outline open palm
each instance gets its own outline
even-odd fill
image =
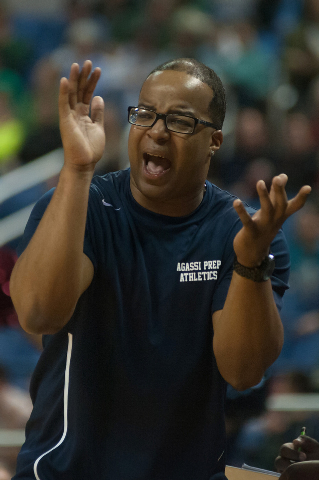
[[[59,106],[60,129],[65,155],[65,162],[81,168],[90,168],[94,169],[95,164],[99,161],[102,156],[105,145],[104,118],[104,103],[102,97],[94,97],[92,100],[94,90],[102,72],[97,68],[91,73],[92,67],[92,63],[88,60],[84,62],[81,72],[78,64],[72,64],[69,79],[63,77],[60,83]]]
[[[288,178],[286,174],[281,174],[273,179],[270,192],[268,192],[265,184],[262,180],[257,183],[257,190],[260,200],[261,208],[251,217],[245,209],[241,201],[237,198],[234,202],[234,207],[240,218],[243,224],[242,228],[237,234],[234,240],[234,249],[239,262],[248,267],[254,267],[261,263],[268,253],[271,242],[275,237],[285,220],[294,213],[303,207],[311,190],[310,186],[303,186],[295,197],[288,201],[285,188]]]

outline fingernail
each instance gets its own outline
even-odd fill
[[[299,460],[301,461],[305,461],[307,457],[305,453],[303,452],[302,451],[299,455]]]

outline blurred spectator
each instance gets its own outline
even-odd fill
[[[18,158],[18,153],[25,136],[25,126],[18,114],[19,108],[19,102],[23,102],[23,94],[24,86],[22,81],[18,74],[10,70],[1,68],[1,57],[0,60],[0,174],[15,168],[19,165]]]
[[[14,429],[21,428],[25,428],[26,423],[29,418],[32,408],[32,403],[29,395],[27,391],[11,385],[6,378],[5,370],[0,365],[0,428]]]
[[[180,28],[178,22],[175,22],[175,16],[178,12],[181,2],[180,0],[149,0],[145,5],[144,11],[141,7],[139,17],[136,21],[135,29],[138,28],[148,28],[152,33],[153,38],[152,43],[156,48],[164,49],[165,50],[168,46],[172,35],[174,35],[177,28]],[[196,15],[196,11],[192,12]],[[135,33],[131,36],[134,37]]]
[[[284,63],[284,67],[288,75],[290,83],[297,89],[302,101],[303,100],[311,82],[319,73],[319,2],[316,0],[304,0],[304,14],[295,30],[290,33],[286,38],[283,59]]]
[[[241,0],[239,3],[238,0],[229,0],[222,2],[215,0],[210,1],[206,1],[206,3],[213,15],[219,22],[230,23],[240,21],[251,21],[255,17],[256,11],[256,6],[257,2],[254,0]]]
[[[106,16],[111,26],[111,33],[112,39],[116,42],[125,43],[131,39],[138,20],[140,18],[141,12],[143,13],[150,1],[146,2],[143,0],[109,0],[106,2],[103,0],[98,1],[98,8],[101,13]]]
[[[307,107],[307,112],[309,112],[309,118],[311,122],[311,126],[313,134],[313,136],[317,151],[318,151],[319,147],[319,74],[311,84],[308,94]],[[319,165],[319,159],[318,162]]]
[[[267,397],[269,386],[269,381],[265,377],[257,386],[242,392],[238,392],[229,386],[227,387],[226,406],[225,410],[226,416],[227,453],[227,464],[241,466],[243,462],[241,458],[238,457],[238,451],[237,443],[242,430],[251,419],[258,417],[264,413],[265,409],[265,402]]]
[[[297,192],[302,185],[308,184],[312,186],[316,185],[318,180],[319,166],[319,159],[317,146],[315,141],[313,129],[311,121],[304,113],[296,111],[288,113],[282,128],[282,151],[278,150],[279,154],[276,163],[277,168],[282,172],[286,173],[288,177],[287,191],[292,193]]]
[[[26,79],[31,64],[34,60],[34,52],[31,43],[17,34],[14,25],[14,19],[3,2],[0,2],[0,49],[1,67],[9,70],[18,74],[23,78]]]
[[[170,27],[171,31],[170,36],[171,41],[169,47],[173,57],[194,57],[196,58],[201,55],[201,50],[203,49],[203,45],[207,44],[213,36],[215,31],[215,25],[211,16],[192,6],[186,6],[179,8],[171,15],[170,22]]]
[[[10,473],[10,470],[4,462],[0,461],[0,480],[9,480],[11,479],[14,472],[12,470]]]
[[[262,468],[273,470],[274,460],[281,445],[298,436],[303,426],[307,426],[307,434],[317,437],[319,430],[319,417],[311,412],[305,411],[272,411],[264,410],[262,414],[257,416],[253,416],[244,424],[242,429],[237,438],[236,446],[234,450],[235,456],[233,460],[233,464],[241,465],[244,462]],[[296,393],[314,393],[315,390],[308,376],[304,373],[295,371],[288,373],[274,376],[270,379],[268,387],[268,395],[279,393],[281,394]]]
[[[201,48],[200,59],[209,66],[217,71],[221,75],[224,82],[231,85],[236,90],[239,102],[241,106],[260,107],[265,107],[267,98],[272,91],[280,82],[281,76],[279,58],[270,50],[265,48],[259,38],[257,29],[253,23],[236,20],[232,23],[219,24],[215,23],[216,29],[211,35],[211,39],[209,43],[203,44]]]
[[[23,142],[25,133],[23,124],[14,114],[13,110],[10,105],[7,93],[3,91],[0,91],[0,174],[7,172],[15,168],[19,165],[18,158],[18,153]]]
[[[12,270],[15,263],[17,259],[17,256],[14,251],[12,251],[8,248],[4,247],[0,249],[0,281],[1,291],[0,302],[0,326],[18,327],[18,319],[15,310],[14,310],[10,296],[9,287],[9,281]]]
[[[256,108],[241,108],[236,117],[234,137],[235,143],[233,152],[226,158],[222,158],[220,165],[218,165],[218,172],[222,183],[225,187],[231,189],[232,193],[239,194],[243,198],[243,193],[247,187],[246,180],[248,181],[248,176],[246,179],[246,174],[250,175],[248,172],[251,162],[262,159],[271,158],[273,153],[269,136],[269,130],[267,120],[265,114],[260,110]],[[249,199],[251,196],[251,184],[244,195]],[[260,161],[258,166],[263,167]],[[265,181],[270,179],[262,177]],[[270,166],[271,173],[274,170]],[[264,174],[264,170],[258,173]]]
[[[51,19],[49,20],[54,21],[56,17],[61,16],[65,11],[65,0],[52,0],[49,2],[44,2],[41,0],[10,0],[8,3],[8,7],[13,14],[17,15],[21,15],[46,18]]]
[[[160,64],[172,58],[170,52],[160,48],[159,43],[160,32],[163,25],[161,22],[165,14],[168,1],[164,0],[162,7],[163,12],[159,19],[154,18],[154,16],[160,6],[158,0],[152,0],[152,2],[146,3],[144,9],[135,20],[134,28],[132,29],[130,39],[121,43],[109,44],[104,57],[105,60],[104,67],[108,70],[109,76],[104,83],[101,76],[101,86],[104,90],[103,96],[107,103],[112,103],[117,108],[122,127],[127,128],[127,106],[137,104],[141,82],[142,83],[151,70]],[[148,11],[150,12],[150,17],[145,16]]]
[[[33,89],[32,121],[31,121],[18,155],[19,159],[23,164],[38,158],[55,149],[62,147],[62,143],[60,135],[57,107],[57,101],[59,82],[59,72],[44,60],[37,63],[32,72],[31,85]]]
[[[244,106],[256,106],[263,105],[271,91],[277,86],[280,80],[280,73],[279,64],[277,58],[268,51],[265,50],[259,39],[257,30],[253,24],[244,22],[235,24],[224,28],[220,33],[219,44],[219,49],[224,65],[224,70],[225,74],[229,80],[236,88],[238,93],[240,104]]]
[[[68,24],[72,24],[75,20],[87,18],[96,18],[100,16],[105,16],[103,12],[101,11],[100,7],[101,3],[100,0],[62,0],[63,6],[66,12],[66,16],[68,20]]]
[[[28,63],[29,64],[25,65],[26,59],[22,62],[28,69],[33,66],[34,62],[46,55],[59,46],[63,38],[67,19],[66,2],[63,0],[50,0],[48,3],[41,0],[5,0],[6,6],[11,20],[13,36],[20,41],[24,41],[24,46],[21,51],[25,51],[26,47],[31,48],[32,56],[27,57]]]
[[[15,252],[6,247],[0,248],[0,363],[6,371],[7,379],[12,385],[23,389],[28,389],[30,377],[34,369],[40,354],[40,344],[38,339],[33,336],[29,336],[21,329],[10,297],[9,286],[9,280],[16,258]]]
[[[0,429],[24,429],[32,409],[32,405],[29,393],[25,390],[12,385],[7,379],[5,370],[0,364]],[[20,446],[13,446],[7,445],[5,446],[0,446],[0,480],[7,480],[11,478],[15,471],[16,459]]]
[[[298,369],[309,374],[319,365],[319,275],[319,209],[317,204],[310,201],[305,208],[301,216],[297,214],[290,228],[288,237],[291,259],[291,265],[290,288],[287,292],[282,313],[282,318],[285,330],[285,342],[281,354],[273,366],[274,371],[283,372]]]
[[[273,51],[280,49],[284,39],[297,25],[302,15],[303,1],[305,0],[258,0],[256,3],[256,23],[259,33],[259,35],[264,45],[269,47]]]
[[[67,37],[68,41],[37,62],[30,73],[30,84],[33,94],[32,117],[26,137],[19,151],[19,159],[24,163],[31,161],[55,149],[62,147],[58,121],[57,101],[59,86],[59,79],[64,75],[68,75],[69,65],[74,62],[82,63],[86,58],[90,58],[97,65],[101,66],[103,78],[108,75],[108,70],[105,65],[103,43],[105,33],[103,22],[88,18],[78,18],[71,22],[67,31]],[[104,96],[105,91],[95,92]]]
[[[103,175],[109,172],[119,170],[121,167],[120,162],[122,135],[122,124],[118,109],[112,103],[105,103],[105,109],[104,124],[106,140],[106,147],[103,155],[96,167],[96,174]]]
[[[107,44],[110,39],[109,28],[106,19],[101,16],[100,18],[87,17],[74,19],[68,26],[64,43],[50,54],[46,62],[47,69],[55,71],[59,77],[64,76],[68,76],[70,63],[76,62],[82,65],[85,60],[90,58],[95,66],[100,66],[102,70],[101,83],[107,84],[109,69],[104,56]],[[96,95],[101,93],[97,90]]]
[[[250,205],[257,209],[261,208],[258,194],[256,190],[256,185],[259,180],[263,179],[268,189],[270,188],[272,178],[277,174],[282,172],[277,171],[273,161],[265,157],[256,157],[256,158],[248,162],[244,173],[240,180],[232,185],[231,189],[233,194],[245,201]]]

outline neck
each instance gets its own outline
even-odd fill
[[[198,192],[191,196],[187,196],[176,198],[167,199],[163,198],[163,199],[142,194],[135,186],[131,184],[131,190],[133,197],[142,207],[155,213],[167,216],[178,217],[186,216],[192,213],[199,206],[203,199],[206,188],[205,186]]]

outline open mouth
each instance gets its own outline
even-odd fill
[[[168,159],[159,155],[144,153],[143,157],[144,159],[146,172],[150,175],[154,176],[158,176],[162,175],[170,169],[171,165],[171,161]]]

